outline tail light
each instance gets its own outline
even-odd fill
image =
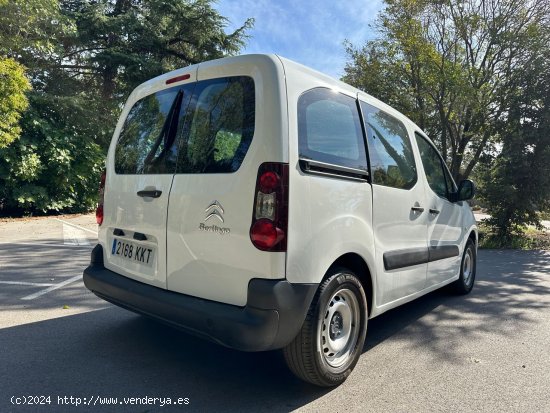
[[[98,225],[101,225],[103,221],[104,215],[104,197],[105,183],[106,177],[106,173],[105,169],[102,173],[100,180],[99,191],[99,196],[98,205],[96,211],[96,221]]]
[[[278,163],[263,163],[258,170],[255,192],[253,216],[250,231],[250,238],[255,247],[264,251],[286,251],[287,245],[288,207],[288,164]]]

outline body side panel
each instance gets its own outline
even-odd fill
[[[288,247],[287,258],[287,280],[293,283],[319,283],[335,260],[347,253],[354,253],[362,257],[369,269],[374,268],[372,225],[372,195],[370,183],[308,174],[302,171],[299,164],[298,125],[298,117],[297,106],[300,95],[307,90],[318,87],[331,89],[335,93],[342,93],[355,99],[357,92],[354,88],[282,58],[285,67],[287,86],[289,130],[289,170],[290,178]],[[371,272],[374,291],[376,283],[375,276]]]

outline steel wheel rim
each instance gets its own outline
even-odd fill
[[[469,285],[472,279],[473,269],[473,261],[472,252],[470,248],[468,248],[465,255],[463,265],[463,276],[464,282],[466,286],[470,286]]]
[[[360,308],[358,300],[355,294],[350,289],[342,289],[335,292],[328,302],[322,314],[319,325],[319,351],[325,363],[332,368],[339,368],[345,365],[350,359],[356,345],[359,334],[360,324]]]

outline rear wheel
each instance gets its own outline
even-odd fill
[[[468,239],[462,257],[459,279],[453,283],[454,291],[458,294],[468,294],[472,289],[474,284],[476,273],[476,250],[474,242],[470,239]]]
[[[315,385],[327,387],[339,385],[347,378],[355,366],[360,356],[365,341],[368,315],[366,298],[363,287],[357,277],[351,271],[341,268],[334,268],[320,286],[311,304],[302,329],[297,336],[283,351],[286,362],[292,372],[302,379]]]

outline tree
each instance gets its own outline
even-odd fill
[[[212,7],[212,0],[102,0],[96,1],[66,0],[61,2],[64,13],[75,21],[77,30],[74,36],[67,39],[67,47],[59,62],[60,67],[75,75],[84,77],[91,82],[95,82],[99,85],[103,99],[119,98],[127,94],[139,83],[165,72],[181,67],[233,54],[239,51],[247,37],[245,32],[253,25],[253,20],[249,19],[238,29],[229,35],[223,31],[227,20]]]
[[[11,58],[23,65],[29,70],[29,76],[33,79],[40,72],[49,67],[53,58],[60,53],[63,47],[61,39],[75,29],[71,21],[61,14],[58,0],[0,0],[0,54]]]
[[[83,210],[94,206],[100,172],[111,137],[124,101],[135,86],[166,71],[238,52],[247,38],[246,33],[253,20],[247,20],[242,27],[232,33],[225,33],[226,19],[213,8],[210,0],[0,0],[0,52],[26,66],[33,89],[28,95],[30,106],[21,120],[21,139],[4,149],[0,149],[0,210],[11,211]]]
[[[509,246],[513,237],[523,234],[525,225],[531,224],[540,227],[540,219],[537,211],[550,209],[550,46],[550,27],[545,27],[546,36],[541,36],[541,42],[532,44],[536,56],[516,77],[510,86],[514,92],[510,102],[508,114],[502,128],[506,137],[503,141],[502,149],[498,155],[489,156],[483,172],[484,182],[481,194],[492,217],[488,222],[494,229],[495,242]]]
[[[90,120],[86,116],[86,110],[69,97],[53,97],[40,94],[30,94],[30,108],[22,118],[21,125],[24,132],[20,139],[1,151],[0,162],[0,199],[4,210],[13,212],[84,211],[95,205],[100,172],[104,166],[104,153],[100,146],[92,140]]]
[[[428,132],[438,146],[457,181],[468,177],[484,152],[502,139],[502,121],[506,119],[513,94],[510,86],[516,73],[523,70],[524,65],[537,57],[530,45],[540,34],[539,28],[549,14],[550,4],[545,0],[511,0],[493,1],[471,0],[386,0],[387,8],[379,15],[378,22],[381,36],[359,48],[346,44],[350,60],[346,66],[343,80],[367,91],[392,105],[406,114]]]
[[[28,101],[25,94],[30,88],[30,83],[25,76],[24,67],[12,59],[0,57],[0,148],[5,147],[19,137],[21,130],[19,126],[19,121],[21,114],[28,106]]]

